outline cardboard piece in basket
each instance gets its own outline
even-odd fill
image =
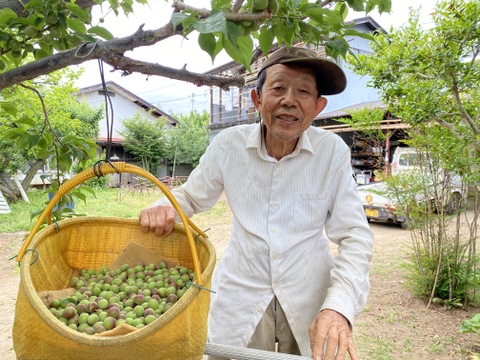
[[[76,290],[73,288],[68,288],[59,290],[39,291],[38,295],[41,300],[45,305],[45,306],[50,307],[51,302],[54,300],[65,298],[72,296],[75,292]]]
[[[159,264],[162,260],[166,263],[169,268],[178,265],[178,260],[169,259],[161,255],[150,249],[145,247],[138,243],[130,242],[119,255],[115,261],[111,264],[110,268],[113,269],[120,268],[124,264],[128,264],[131,266],[136,266],[139,261],[147,265],[150,264]]]

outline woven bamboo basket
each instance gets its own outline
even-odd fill
[[[85,170],[63,184],[42,213],[20,250],[17,259],[20,263],[21,277],[16,305],[13,329],[13,344],[17,359],[73,359],[77,360],[160,359],[176,360],[201,359],[205,351],[210,294],[208,290],[215,263],[215,249],[204,233],[184,215],[175,199],[161,182],[143,169],[121,162],[101,164],[96,168]],[[107,337],[88,335],[74,331],[54,317],[38,296],[38,292],[65,289],[75,270],[81,268],[96,269],[112,263],[126,246],[132,241],[137,243],[194,270],[196,275],[195,282],[197,286],[192,286],[171,309],[147,326],[127,334]],[[138,220],[101,217],[82,217],[67,219],[51,225],[51,211],[60,198],[78,185],[93,177],[114,172],[131,172],[145,177],[160,187],[180,215],[182,223],[176,224],[173,233],[167,237],[156,237],[153,233],[142,234]],[[50,225],[38,231],[39,227],[46,220]]]

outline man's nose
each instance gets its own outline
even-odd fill
[[[294,89],[290,88],[287,88],[282,99],[281,104],[287,106],[293,106],[295,105],[297,101],[297,97],[295,92]]]

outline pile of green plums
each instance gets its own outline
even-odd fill
[[[50,312],[61,321],[72,329],[87,334],[91,335],[114,329],[124,323],[139,329],[151,323],[167,311],[184,295],[194,278],[194,271],[184,266],[178,266],[170,267],[163,261],[158,264],[148,264],[138,263],[134,266],[125,264],[115,270],[104,266],[98,270],[86,269],[81,269],[77,276],[73,276],[70,281],[70,286],[75,289],[75,293],[69,297],[53,300],[49,306]]]

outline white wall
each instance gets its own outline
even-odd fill
[[[143,117],[152,121],[157,121],[157,117],[153,116],[127,98],[120,94],[115,93],[115,96],[110,96],[113,112],[109,106],[108,110],[110,119],[113,113],[113,129],[112,138],[119,138],[123,137],[118,133],[123,131],[124,129],[122,122],[124,119],[133,117],[138,112],[143,112]],[[79,100],[88,102],[93,107],[101,106],[105,108],[105,97],[98,94],[98,90],[94,90],[88,93],[84,93],[79,96]],[[104,116],[104,118],[99,122],[99,137],[107,137],[107,124]]]

